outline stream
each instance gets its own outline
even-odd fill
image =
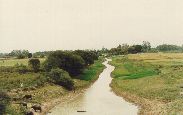
[[[138,111],[138,107],[133,104],[126,101],[123,98],[116,95],[111,91],[111,87],[109,86],[112,80],[111,73],[115,68],[115,67],[108,64],[109,61],[112,61],[109,59],[105,59],[107,60],[103,63],[106,67],[100,75],[98,80],[89,88],[84,93],[73,100],[64,104],[62,104],[58,105],[51,110],[50,111],[47,115],[137,115]]]

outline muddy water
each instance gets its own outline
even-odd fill
[[[109,65],[108,62],[108,61],[112,61],[108,59],[103,63],[106,67],[106,68],[100,75],[98,80],[83,94],[70,102],[69,102],[65,104],[61,104],[52,109],[48,115],[137,115],[138,108],[134,105],[125,101],[123,98],[117,96],[112,92],[110,87],[109,84],[111,83],[112,79],[110,75],[113,70],[114,70],[114,66]],[[78,112],[78,111],[82,111],[83,112]]]

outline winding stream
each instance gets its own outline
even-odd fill
[[[137,115],[138,110],[137,106],[125,101],[123,98],[117,96],[111,91],[111,87],[108,85],[111,83],[112,79],[110,75],[113,70],[114,70],[114,66],[109,65],[108,62],[112,60],[108,59],[103,63],[106,67],[106,69],[100,74],[99,78],[90,88],[86,90],[87,91],[80,96],[79,96],[75,99],[63,105],[64,104],[61,104],[53,108],[48,115]]]

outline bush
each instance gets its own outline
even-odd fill
[[[64,76],[60,78],[60,80],[59,84],[69,90],[72,90],[74,87],[74,83],[72,79],[70,78],[72,77],[68,77]]]
[[[79,56],[71,52],[63,51],[56,51],[52,53],[51,53],[48,57],[44,64],[44,67],[46,71],[50,71],[53,68],[58,68],[62,69],[66,71],[72,76],[76,76],[83,72],[85,66],[84,65],[85,63],[81,56]]]
[[[38,59],[30,59],[29,62],[29,66],[32,70],[33,69],[34,72],[38,72],[40,68],[40,60]]]
[[[64,87],[69,90],[72,90],[74,86],[74,82],[73,81],[67,72],[61,69],[57,68],[58,69],[52,69],[49,74],[49,76],[52,82],[56,84],[58,84]]]

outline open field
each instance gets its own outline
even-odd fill
[[[112,74],[114,78],[111,84],[111,86],[116,94],[123,96],[124,98],[141,106],[141,109],[139,113],[140,114],[183,114],[183,97],[181,94],[183,86],[183,53],[151,53],[147,54],[133,54],[125,56],[121,56],[113,57],[113,61],[110,63],[116,67]]]
[[[29,65],[28,64],[29,59],[0,59],[0,66],[13,66],[17,64]],[[42,63],[45,59],[46,58],[39,58],[40,62]]]
[[[4,109],[0,111],[0,115],[2,111],[3,112],[15,115],[23,115],[22,111],[26,108],[23,107],[19,105],[21,104],[16,104],[23,101],[22,99],[24,95],[33,95],[33,99],[29,101],[28,100],[29,108],[28,106],[29,109],[32,104],[39,103],[43,105],[43,113],[48,110],[44,110],[44,106],[49,106],[49,108],[54,106],[56,104],[51,104],[52,101],[59,98],[60,100],[58,101],[66,101],[61,97],[68,97],[68,95],[74,96],[75,95],[82,92],[79,90],[83,90],[85,89],[93,83],[98,77],[98,76],[104,68],[104,67],[103,63],[102,65],[103,59],[98,59],[100,60],[95,61],[95,63],[87,68],[81,76],[83,76],[83,80],[76,79],[72,79],[74,80],[75,90],[76,93],[67,90],[61,86],[48,82],[47,83],[46,73],[42,72],[36,73],[29,72],[24,74],[21,74],[17,72],[0,72],[0,91],[5,92],[6,94],[6,98],[5,96],[0,94],[0,109]],[[21,63],[26,64],[28,60],[27,59],[25,60],[13,60],[13,63],[9,64],[12,65],[17,62]],[[11,100],[16,97],[16,101]],[[3,100],[1,100],[2,97]]]

